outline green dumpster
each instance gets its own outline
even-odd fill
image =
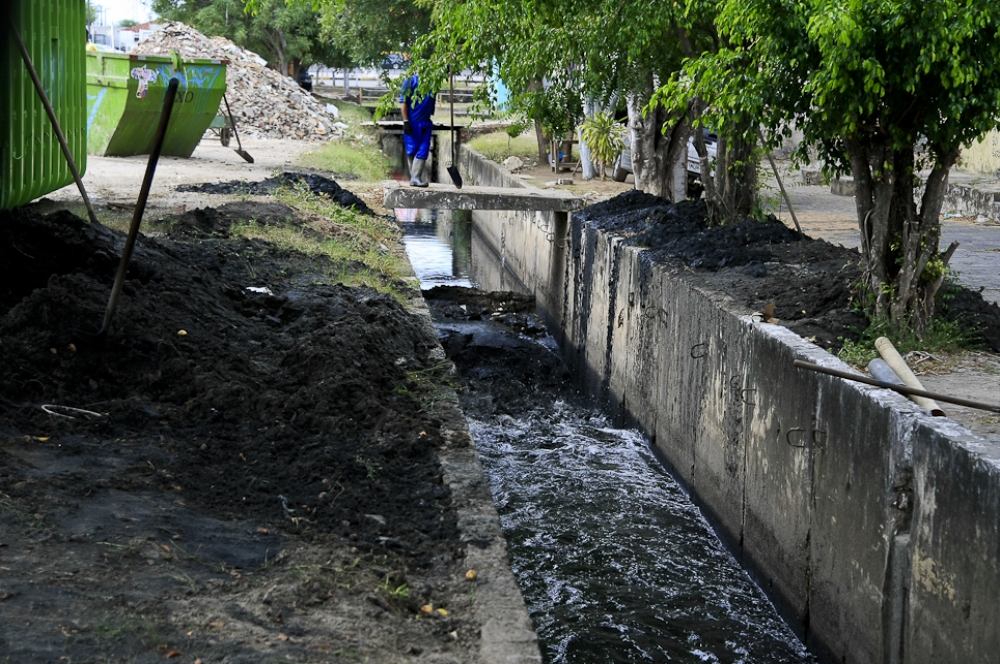
[[[88,151],[92,154],[111,156],[124,156],[150,153],[167,85],[173,76],[179,79],[179,88],[161,154],[189,158],[216,115],[226,87],[226,60],[190,59],[97,52],[87,52],[87,113]]]
[[[72,183],[73,178],[58,140],[15,43],[5,35],[0,41],[0,210],[16,207]],[[85,86],[86,0],[52,0],[48,2],[27,1],[13,4],[12,16],[57,117],[81,175],[86,170],[86,91]],[[6,24],[0,26],[0,31],[7,32]]]

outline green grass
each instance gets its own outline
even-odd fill
[[[874,345],[876,338],[884,336],[890,339],[901,355],[914,351],[921,351],[933,354],[944,353],[957,353],[974,348],[975,332],[962,323],[936,318],[922,340],[911,329],[901,330],[893,328],[887,317],[871,319],[869,325],[857,342],[846,340],[837,356],[850,365],[863,368],[872,360],[880,356]]]
[[[325,276],[331,282],[353,287],[368,286],[404,301],[404,296],[398,289],[402,278],[408,274],[407,263],[402,255],[395,252],[390,248],[398,245],[399,228],[389,220],[358,213],[342,208],[324,195],[317,195],[303,187],[278,189],[275,198],[309,215],[314,221],[305,229],[294,226],[269,226],[250,220],[233,225],[229,230],[231,236],[264,240],[284,249],[315,257],[324,257],[332,262]]]
[[[363,123],[372,121],[372,116],[370,112],[360,105],[345,101],[338,101],[333,104],[338,108],[340,121],[352,126],[352,128]]]
[[[377,182],[387,179],[391,172],[390,160],[383,154],[374,140],[366,137],[335,139],[325,143],[317,150],[305,153],[299,159],[299,164],[306,167],[342,174],[351,174],[357,176],[362,182]]]
[[[337,101],[336,105],[339,111],[339,120],[349,125],[346,136],[342,139],[333,139],[325,143],[317,149],[303,154],[298,162],[301,166],[343,174],[351,174],[366,182],[378,182],[387,178],[391,172],[390,160],[381,152],[373,128],[363,128],[363,123],[372,121],[371,113],[361,106],[349,102]]]
[[[536,163],[538,159],[537,142],[533,128],[514,138],[509,137],[506,132],[496,132],[480,135],[471,139],[468,144],[471,149],[475,150],[487,158],[499,163],[511,156],[517,156],[526,164]]]

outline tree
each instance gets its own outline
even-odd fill
[[[327,38],[341,45],[352,61],[359,64],[377,66],[387,53],[409,53],[417,39],[429,31],[431,11],[410,0],[319,0],[318,4],[323,18],[323,29]]]
[[[687,140],[690,130],[686,112],[667,113],[664,107],[647,108],[653,92],[679,68],[683,57],[677,32],[680,26],[691,27],[696,45],[702,36],[679,3],[636,0],[597,0],[589,3],[576,0],[438,0],[434,6],[434,30],[417,44],[424,66],[441,76],[447,64],[472,69],[489,76],[499,76],[513,93],[511,108],[555,129],[552,111],[568,112],[576,123],[582,114],[582,99],[591,99],[606,108],[622,105],[627,109],[632,134],[631,149],[637,188],[667,198],[684,198],[685,186],[674,177],[674,166],[686,161]],[[488,91],[482,91],[480,98],[489,104]],[[572,109],[562,102],[576,98]]]
[[[123,19],[118,22],[118,27],[124,28],[131,27],[138,25],[138,21],[131,19]]]
[[[343,62],[349,62],[351,66],[358,64],[376,65],[389,53],[408,52],[417,38],[429,30],[431,11],[413,0],[239,0],[245,4],[247,11],[255,15],[264,13],[274,4],[286,3],[290,7],[308,7],[318,13],[323,39],[334,44],[333,48]]]
[[[808,163],[810,149],[816,150],[831,174],[850,173],[854,179],[866,287],[874,316],[887,316],[896,327],[908,326],[922,336],[933,317],[934,301],[956,245],[940,251],[940,214],[946,191],[948,172],[960,155],[961,147],[998,126],[1000,103],[1000,14],[989,0],[884,0],[880,2],[821,0],[791,3],[780,0],[724,0],[717,24],[732,46],[690,62],[682,76],[676,77],[667,96],[698,95],[707,101],[707,116],[722,121],[748,112],[761,120],[768,143],[774,145],[794,127],[805,134],[797,158]],[[727,77],[733,70],[742,74],[733,81]]]
[[[265,57],[277,71],[296,77],[300,68],[317,62],[337,67],[343,60],[343,53],[322,35],[321,16],[306,4],[295,3],[286,4],[285,0],[259,0],[255,3],[256,13],[247,13],[243,0],[153,0],[153,10],[165,18],[183,22],[209,36],[222,36]]]

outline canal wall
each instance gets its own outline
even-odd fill
[[[782,327],[756,321],[747,310],[722,294],[706,290],[681,270],[650,262],[646,253],[563,213],[473,212],[474,233],[502,260],[499,273],[474,278],[488,288],[516,284],[536,294],[540,313],[552,324],[566,359],[584,387],[624,423],[636,425],[647,434],[741,560],[814,652],[823,658],[847,664],[997,662],[1000,643],[1000,450],[949,420],[930,417],[900,395],[792,367],[795,358],[847,370],[839,360]],[[524,186],[522,180],[467,149],[460,164],[467,183],[492,186]]]

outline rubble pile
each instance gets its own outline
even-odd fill
[[[327,112],[324,104],[317,101],[290,78],[266,66],[266,60],[222,37],[209,38],[191,27],[179,22],[169,22],[134,47],[131,53],[169,57],[172,50],[177,50],[184,59],[220,59],[228,61],[226,95],[240,135],[267,138],[289,138],[309,140],[323,140],[342,134],[343,125]],[[225,104],[220,107],[220,113],[225,113]]]

